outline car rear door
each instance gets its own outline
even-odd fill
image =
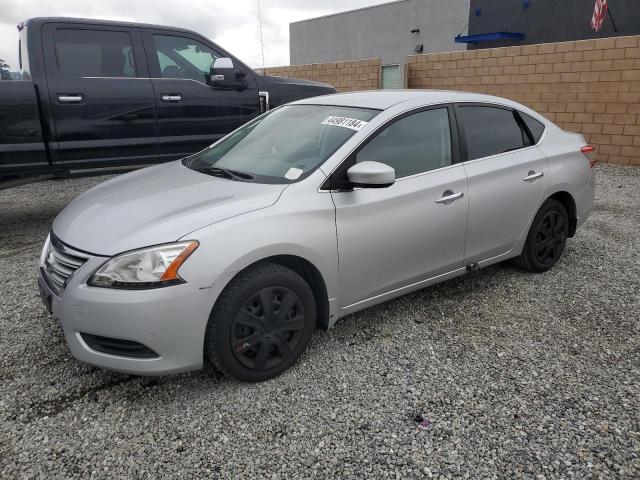
[[[254,75],[248,68],[233,59],[234,66],[245,74],[242,84],[235,88],[213,88],[207,84],[207,78],[212,64],[217,58],[228,57],[228,54],[204,39],[188,33],[162,30],[144,30],[143,36],[155,94],[155,101],[158,114],[159,142],[159,155],[166,160],[180,158],[201,150],[259,114],[259,95]]]
[[[67,168],[141,163],[155,161],[157,152],[157,139],[154,97],[138,29],[118,26],[92,25],[64,22],[43,24],[45,67],[58,150],[56,160]]]
[[[388,188],[359,188],[331,192],[335,204],[339,255],[339,271],[342,307],[351,307],[374,297],[462,268],[467,218],[466,176],[462,165],[457,163],[458,149],[454,123],[451,118],[452,108],[438,106],[413,112],[397,118],[379,129],[334,175],[340,175],[352,164],[363,161],[377,161],[393,167],[396,171],[396,182]]]
[[[527,228],[539,204],[547,183],[547,159],[535,145],[529,130],[515,110],[508,107],[488,104],[457,104],[456,111],[462,142],[463,163],[468,179],[469,215],[465,263],[469,264],[493,258],[510,252],[522,236],[527,234]]]

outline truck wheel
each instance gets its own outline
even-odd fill
[[[565,207],[557,200],[549,199],[541,206],[532,223],[521,255],[513,260],[516,266],[525,270],[538,273],[547,271],[555,265],[563,253],[568,235],[569,220]]]
[[[205,338],[205,353],[218,370],[229,376],[248,382],[259,382],[275,377],[294,364],[306,349],[311,339],[316,322],[316,311],[313,293],[303,278],[295,272],[279,264],[265,263],[251,268],[232,281],[224,290],[213,309],[208,322]]]

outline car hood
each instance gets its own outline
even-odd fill
[[[72,247],[91,253],[108,256],[138,248],[175,241],[193,231],[228,218],[273,205],[287,185],[260,184],[222,179],[188,169],[179,161],[143,169],[113,178],[85,192],[70,203],[54,220],[53,231],[58,238]]]

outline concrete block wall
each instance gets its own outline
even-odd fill
[[[409,56],[407,69],[409,88],[448,89],[486,93],[512,99],[528,106],[546,116],[566,130],[582,133],[588,141],[597,147],[598,161],[621,164],[640,165],[640,36],[621,37],[475,50]]]
[[[380,84],[380,75],[381,61],[377,59],[364,59],[366,60],[342,61],[325,63],[294,65],[290,66],[266,68],[266,74],[270,75],[318,81],[332,85],[339,91],[348,91],[378,89]]]

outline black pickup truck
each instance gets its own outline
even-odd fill
[[[61,171],[75,169],[163,162],[183,157],[200,150],[269,108],[302,98],[335,92],[334,87],[316,82],[260,75],[206,38],[190,30],[142,24],[67,18],[34,18],[18,26],[20,38],[19,50],[22,81],[0,81],[0,176]]]

